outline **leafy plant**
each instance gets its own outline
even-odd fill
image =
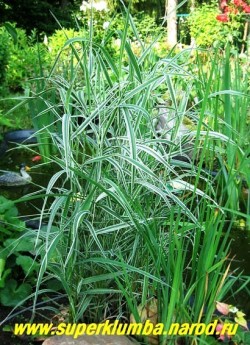
[[[248,171],[250,162],[248,156],[249,152],[248,148],[249,144],[249,107],[248,84],[249,74],[244,61],[241,61],[238,55],[232,54],[228,45],[225,51],[217,50],[209,57],[198,53],[196,56],[196,65],[200,67],[197,70],[199,78],[194,84],[197,97],[196,102],[201,105],[200,117],[205,125],[206,131],[218,131],[224,136],[225,140],[215,143],[211,141],[210,150],[210,154],[207,154],[206,164],[213,171],[218,171],[216,178],[218,189],[218,197],[219,203],[224,205],[233,212],[242,209],[249,213],[249,200],[243,200],[243,188],[249,188],[250,183]],[[215,157],[213,152],[216,152],[216,160]]]
[[[24,227],[24,222],[18,219],[18,211],[13,201],[9,200],[2,196],[0,196],[0,221],[1,219],[0,228],[0,242],[2,243],[7,239],[13,231],[15,232],[22,231]]]
[[[9,279],[6,283],[1,292],[0,300],[2,305],[7,306],[15,307],[16,306],[22,301],[26,299],[31,293],[32,292],[32,288],[30,284],[24,283],[18,285],[17,281],[13,279]]]
[[[8,59],[9,58],[8,39],[8,34],[5,29],[4,27],[0,27],[0,81],[1,85],[5,83],[6,79],[6,75]]]
[[[34,249],[34,244],[28,240],[25,234],[27,235],[27,231],[25,228],[25,223],[18,218],[18,211],[13,201],[7,199],[1,196],[0,199],[0,292],[1,290],[0,299],[1,304],[7,306],[15,306],[29,296],[32,290],[32,277],[34,280],[34,272],[36,272],[38,268],[38,264],[34,262],[33,257],[26,255]],[[18,283],[20,275],[20,269],[17,268],[21,266],[23,277],[29,277],[29,282]]]
[[[211,4],[204,3],[193,11],[188,18],[188,22],[190,30],[190,34],[195,40],[196,45],[200,47],[210,47],[215,45],[224,47],[226,43],[233,44],[236,48],[241,41],[243,37],[243,24],[240,19],[235,15],[230,22],[222,22],[217,20],[216,17],[218,13],[218,4],[219,3],[215,2]]]
[[[226,304],[227,303],[216,302],[216,307],[217,311],[221,314],[216,330],[218,335],[218,339],[223,341],[228,341],[231,339],[237,344],[243,344],[247,343],[247,338],[249,339],[250,332],[249,331],[246,319],[245,318],[246,315],[236,307],[232,305]],[[230,334],[229,330],[235,328],[236,325],[238,331],[234,334]],[[227,331],[223,330],[224,323],[227,323],[229,327],[228,327]]]
[[[13,41],[9,41],[9,49],[8,68],[6,78],[6,82],[8,87],[12,92],[16,92],[27,88],[27,81],[35,76],[39,76],[39,61],[43,61],[43,68],[48,69],[50,65],[50,58],[47,49],[45,45],[41,43],[37,43],[36,36],[36,31],[29,37],[24,30],[16,27],[17,39],[16,45]]]

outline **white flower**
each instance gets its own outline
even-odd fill
[[[91,8],[92,7],[97,11],[108,11],[108,6],[106,1],[104,0],[99,0],[95,1],[93,0],[88,1],[90,2],[84,1],[83,0],[81,7],[80,5],[80,10],[84,12],[85,12]]]
[[[45,34],[43,43],[47,46],[48,46],[48,38],[46,34]]]
[[[110,22],[109,21],[105,21],[103,24],[103,28],[104,30],[108,29],[108,28],[110,24]]]
[[[86,12],[90,7],[89,3],[85,1],[83,1],[81,7],[80,5],[80,10],[84,12]]]
[[[108,9],[107,2],[104,0],[100,0],[102,1],[93,2],[92,5],[93,3],[93,8],[98,11],[107,11]]]
[[[118,47],[120,47],[121,43],[121,39],[118,38],[114,40],[114,45]]]

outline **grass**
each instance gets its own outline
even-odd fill
[[[231,290],[236,279],[231,279],[229,236],[233,220],[227,220],[227,213],[222,207],[229,208],[231,213],[238,211],[238,198],[224,203],[224,196],[220,197],[214,181],[204,168],[214,169],[209,160],[219,162],[225,183],[219,191],[231,191],[233,178],[240,172],[244,176],[244,161],[247,155],[242,146],[232,120],[235,110],[239,108],[239,99],[246,103],[245,90],[229,90],[229,54],[224,58],[224,87],[221,91],[219,64],[212,62],[210,71],[205,72],[197,55],[198,75],[186,62],[180,63],[192,51],[186,50],[173,57],[168,56],[157,61],[152,53],[152,47],[147,47],[139,40],[142,52],[139,57],[135,56],[127,39],[127,27],[133,20],[127,12],[125,30],[121,34],[120,60],[115,61],[103,45],[93,42],[92,25],[89,39],[77,38],[68,40],[65,45],[72,50],[72,62],[68,79],[54,74],[53,69],[37,94],[32,94],[32,102],[38,102],[36,119],[42,124],[45,117],[43,128],[53,149],[46,152],[46,159],[57,164],[57,171],[51,178],[46,189],[41,189],[40,194],[44,194],[44,202],[41,212],[41,219],[48,216],[48,225],[38,230],[35,254],[40,266],[34,297],[34,309],[38,299],[45,293],[60,291],[61,296],[68,301],[71,321],[99,322],[107,318],[127,320],[132,313],[136,321],[140,321],[139,305],[144,306],[151,300],[156,299],[158,319],[168,329],[172,322],[210,322],[213,317],[216,300],[223,301],[227,293]],[[169,112],[176,120],[170,139],[156,137],[152,113],[164,93],[171,101],[167,107]],[[178,139],[179,127],[184,118],[191,118],[196,131],[191,131],[186,138]],[[193,144],[193,159],[190,163],[177,160],[176,155],[185,155],[185,139]],[[189,338],[187,344],[206,343],[205,336]],[[174,344],[176,339],[160,336],[160,344]],[[236,169],[232,153],[243,160]],[[198,103],[192,105],[192,91],[199,97]],[[225,111],[231,111],[231,117],[218,118]],[[29,195],[22,199],[27,201],[40,195]],[[53,114],[53,120],[48,122],[49,114]],[[28,102],[31,98],[23,98],[23,103]],[[241,136],[246,128],[241,125]],[[220,89],[213,90],[214,85]]]
[[[200,116],[203,118],[203,123],[206,130],[215,131],[225,136],[223,141],[212,142],[211,147],[211,151],[215,150],[216,158],[214,158],[214,152],[208,157],[207,164],[213,170],[217,170],[219,173],[217,177],[220,188],[219,195],[220,203],[231,209],[232,213],[240,210],[240,204],[245,202],[242,199],[242,188],[244,184],[248,186],[250,184],[248,171],[250,162],[249,155],[249,105],[248,84],[249,74],[247,71],[247,63],[242,62],[238,56],[231,56],[228,45],[225,52],[218,50],[213,53],[208,63],[202,66],[202,58],[198,56],[195,65],[199,66],[197,70],[199,78],[195,83],[195,89],[199,102],[203,105]],[[249,215],[249,200],[246,200],[243,208]]]

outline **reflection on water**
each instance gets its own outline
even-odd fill
[[[31,168],[29,173],[32,178],[32,183],[22,186],[9,187],[5,187],[1,186],[0,192],[3,197],[13,200],[16,200],[24,196],[35,192],[41,190],[46,187],[49,180],[53,172],[49,171],[47,166],[40,164],[32,162],[32,158],[36,154],[31,152],[27,149],[19,149],[17,148],[6,153],[6,155],[1,159],[0,164],[0,170],[11,171],[18,173],[20,164],[24,163]],[[42,198],[39,198],[28,201],[25,201],[17,204],[20,215],[37,215],[38,211],[41,207],[43,202]]]
[[[244,274],[250,276],[250,231],[246,231],[238,229],[235,229],[232,231],[231,256],[235,256],[235,257],[232,263],[232,267],[235,268],[240,267]]]
[[[237,280],[229,296],[228,303],[235,305],[239,309],[243,311],[246,315],[247,320],[250,320],[250,300],[249,296],[250,290],[250,284],[247,284],[245,288],[235,295],[233,294],[237,289],[241,289],[243,285],[250,276],[250,231],[243,230],[239,229],[232,229],[231,240],[232,238],[231,247],[230,258],[234,258],[231,264],[231,272],[236,271],[232,275],[235,277],[241,273],[241,278]]]

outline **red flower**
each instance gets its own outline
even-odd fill
[[[250,13],[250,6],[246,6],[244,10],[245,13]]]
[[[234,0],[234,4],[239,7],[242,6],[240,7],[244,6],[245,2],[244,4],[244,1],[240,0]]]
[[[240,6],[241,1],[239,0],[234,0],[234,3],[236,6]]]
[[[242,8],[244,12],[249,13],[245,11],[247,10],[245,9],[249,10],[249,6],[245,1],[239,0],[234,0],[234,5],[238,6],[236,7],[240,7]]]
[[[43,158],[39,155],[36,156],[35,155],[32,159],[32,162],[37,162],[41,160]]]
[[[220,14],[216,16],[216,19],[219,21],[224,22],[228,22],[229,21],[229,17],[228,17],[227,13],[222,13],[224,14]]]

